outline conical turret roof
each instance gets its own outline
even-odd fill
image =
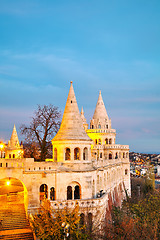
[[[101,92],[100,90],[98,99],[95,110],[93,117],[93,119],[101,119],[99,120],[104,119],[102,120],[107,119],[108,119],[108,117],[106,109],[102,98]]]
[[[84,112],[83,108],[82,106],[81,113],[81,117],[83,124],[87,124],[86,117],[85,119]]]
[[[53,141],[66,140],[80,140],[91,141],[91,140],[86,133],[83,127],[83,123],[81,118],[77,103],[73,87],[72,82],[71,83],[70,88],[66,104],[62,120],[60,128],[58,132],[54,138],[53,137]]]
[[[17,146],[18,148],[19,146],[19,141],[16,129],[15,124],[14,125],[14,126],[10,140],[10,147],[14,147],[13,148]]]

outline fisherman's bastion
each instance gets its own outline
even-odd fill
[[[17,132],[14,126],[10,141],[8,143],[5,153],[5,158],[0,158],[0,196],[1,200],[12,201],[22,201],[28,214],[34,213],[40,205],[44,198],[50,199],[52,208],[57,210],[65,207],[74,208],[78,203],[82,219],[90,218],[91,223],[95,219],[101,220],[104,216],[105,210],[110,208],[112,204],[120,206],[122,201],[126,198],[126,194],[131,195],[130,181],[129,146],[125,145],[116,144],[116,130],[112,129],[111,122],[109,118],[100,92],[93,116],[88,127],[84,114],[83,107],[80,114],[73,87],[73,83],[71,81],[68,97],[66,103],[60,128],[58,132],[52,140],[53,150],[53,159],[47,159],[43,162],[37,162],[32,158],[23,158],[23,145],[19,144]]]

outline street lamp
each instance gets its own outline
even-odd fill
[[[67,223],[64,222],[63,221],[62,226],[64,229],[64,240],[66,240],[67,237],[69,237],[69,229],[70,225]]]

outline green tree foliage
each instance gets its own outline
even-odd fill
[[[67,207],[61,210],[60,209],[57,211],[53,211],[49,200],[44,200],[38,212],[38,214],[33,215],[35,216],[30,217],[30,221],[33,228],[33,230],[38,238],[42,240],[50,240],[54,239],[55,240],[59,240],[64,239],[64,231],[69,233],[69,237],[67,238],[74,240],[82,239],[83,240],[88,239],[85,233],[84,232],[85,227],[80,221],[80,217],[78,204],[73,210],[68,209]],[[69,225],[69,227],[67,230],[63,225],[64,223]]]
[[[51,105],[46,105],[42,106],[38,105],[38,109],[34,112],[34,117],[33,115],[32,120],[29,126],[24,125],[24,124],[20,126],[21,132],[25,137],[25,141],[31,145],[33,148],[32,143],[35,142],[38,144],[38,148],[40,149],[40,159],[41,161],[45,160],[47,156],[49,143],[55,134],[58,130],[60,125],[60,112],[57,107],[54,106],[50,104]],[[34,147],[36,146],[34,143]]]

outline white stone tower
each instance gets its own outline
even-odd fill
[[[76,99],[73,87],[72,82],[71,83],[70,88],[65,108],[60,128],[58,132],[52,141],[53,147],[53,158],[55,162],[62,162],[67,163],[72,162],[77,163],[85,161],[85,163],[89,161],[90,163],[91,159],[91,145],[92,141],[88,136],[85,131],[83,127],[83,122],[81,118]]]
[[[15,125],[15,123],[13,129],[12,134],[10,140],[9,142],[8,140],[8,144],[5,150],[6,151],[5,156],[5,158],[23,158],[23,147],[22,143],[20,146],[19,141]]]

